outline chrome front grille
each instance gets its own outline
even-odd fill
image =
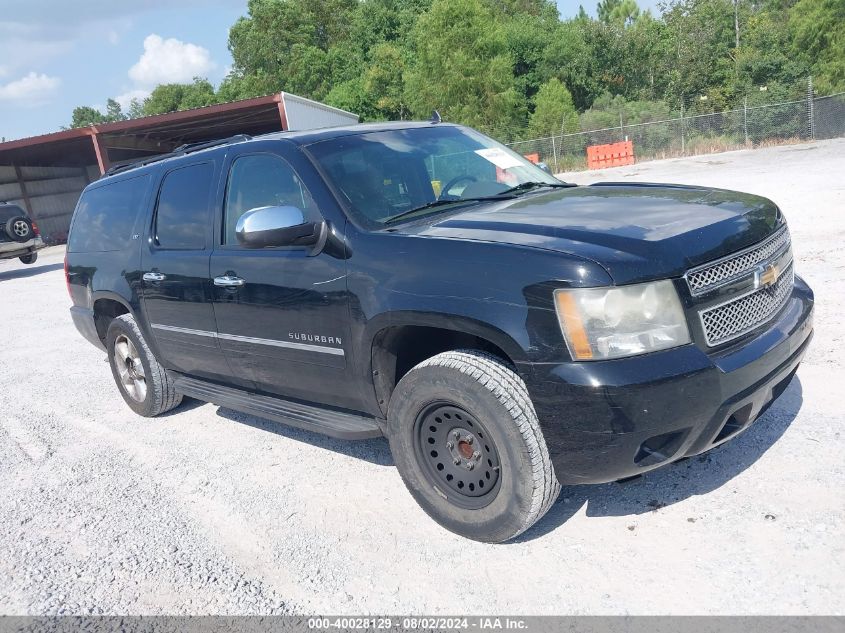
[[[764,287],[742,296],[700,312],[701,321],[708,346],[715,346],[740,337],[771,319],[785,303],[790,295],[794,280],[793,264],[791,260],[777,281],[769,287]]]
[[[698,267],[688,271],[686,278],[692,295],[697,296],[726,284],[742,276],[753,272],[755,267],[788,246],[790,242],[789,230],[785,224],[781,229],[765,240],[749,248],[724,258]]]

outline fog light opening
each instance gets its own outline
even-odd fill
[[[688,430],[688,428],[676,431],[654,436],[648,439],[642,443],[634,459],[635,464],[642,467],[655,465],[666,461],[672,458],[680,449]]]

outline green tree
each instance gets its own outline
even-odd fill
[[[122,111],[120,104],[110,97],[107,102],[105,114],[95,108],[88,106],[80,106],[73,109],[71,122],[68,128],[77,128],[125,120],[127,117]]]
[[[364,120],[377,120],[383,118],[382,114],[378,109],[373,101],[371,94],[365,89],[363,77],[357,77],[336,85],[332,89],[326,97],[326,102],[330,105],[358,114]]]
[[[243,74],[231,72],[222,82],[217,92],[218,99],[222,102],[229,102],[271,94],[282,91],[277,79],[261,72],[248,74]]]
[[[513,121],[520,119],[522,103],[514,86],[513,63],[508,53],[503,28],[489,7],[479,0],[435,0],[429,11],[420,17],[414,30],[415,60],[406,77],[407,99],[415,116],[427,117],[433,109],[438,109],[446,119],[471,125],[486,131],[497,131],[500,137],[507,137]]]
[[[622,0],[600,0],[597,5],[597,11],[598,19],[606,24],[610,24],[612,21],[612,13],[622,4]]]
[[[143,112],[145,116],[174,112],[179,110],[184,94],[184,86],[181,84],[163,84],[156,87],[144,101],[143,108]]]
[[[548,77],[558,77],[568,88],[578,109],[583,110],[589,108],[597,97],[606,92],[617,94],[625,90],[625,68],[627,52],[624,48],[624,41],[618,29],[600,21],[575,19],[561,23],[550,44],[544,52],[543,63]]]
[[[565,86],[556,78],[552,78],[541,86],[535,100],[535,109],[529,120],[528,135],[533,138],[550,136],[558,134],[577,131],[579,126],[578,116],[573,103],[571,95]]]
[[[562,116],[564,130],[573,122],[568,102],[581,113],[581,126],[625,127],[623,122],[677,114],[682,102],[689,111],[704,112],[799,98],[811,72],[819,93],[845,90],[845,0],[666,0],[659,17],[639,10],[636,0],[600,0],[594,20],[581,8],[575,19],[561,21],[554,0],[248,0],[247,11],[230,29],[229,45],[235,64],[218,89],[205,79],[156,87],[148,99],[131,103],[125,112],[112,100],[102,112],[85,105],[74,110],[71,125],[82,126],[238,100],[285,90],[351,110],[367,120],[426,118],[437,108],[446,119],[474,125],[506,141],[527,134],[544,135],[560,128],[551,122]]]
[[[137,98],[133,98],[130,102],[127,112],[127,119],[135,119],[144,116],[143,111],[143,101]]]
[[[609,17],[609,23],[622,26],[629,26],[633,24],[640,15],[640,10],[635,0],[621,0],[618,5],[611,10]]]
[[[109,98],[107,101],[105,118],[109,122],[114,122],[124,120],[128,117],[123,113],[121,105],[113,99]]]
[[[723,109],[735,101],[736,58],[734,9],[732,0],[676,0],[667,8],[663,16],[669,35],[672,39],[671,56],[667,63],[669,85],[667,91],[672,100],[678,102],[702,95],[708,95],[707,103],[710,109]]]
[[[145,116],[160,114],[208,106],[219,102],[219,98],[215,92],[213,85],[205,78],[195,78],[191,84],[164,84],[157,86],[143,104],[143,112]]]
[[[530,13],[517,14],[504,20],[503,27],[507,51],[513,63],[514,85],[521,101],[530,107],[542,83],[548,78],[543,68],[543,55],[553,38],[559,22],[557,14],[551,15],[541,10],[538,14]]]
[[[229,47],[233,57],[235,76],[258,74],[270,78],[280,89],[315,98],[323,97],[331,88],[327,54],[332,47],[347,40],[354,13],[359,4],[357,0],[248,0],[248,16],[240,18],[230,30]]]
[[[381,116],[388,119],[408,119],[409,111],[405,99],[405,89],[404,80],[405,62],[402,50],[394,44],[385,42],[376,46],[371,53],[372,60],[364,75],[364,88],[373,101]]]
[[[79,128],[104,123],[106,122],[106,116],[98,110],[89,106],[79,106],[73,109],[70,128]]]
[[[792,38],[792,51],[810,67],[818,90],[823,94],[845,90],[845,2],[841,0],[800,0],[789,10],[789,25]]]

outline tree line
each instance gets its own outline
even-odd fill
[[[750,105],[802,98],[810,74],[820,95],[845,90],[845,0],[670,0],[660,6],[659,16],[640,9],[634,0],[601,0],[594,19],[582,9],[575,18],[562,20],[552,0],[249,0],[247,13],[231,27],[228,44],[234,62],[230,73],[217,88],[203,77],[186,84],[168,84],[157,86],[146,100],[133,102],[126,111],[110,99],[105,113],[84,105],[73,110],[72,127],[170,112],[286,91],[358,113],[363,120],[428,118],[436,108],[446,120],[468,124],[506,141],[618,124],[620,115],[630,123],[663,119],[685,106],[688,112],[701,113],[729,109],[744,102]]]

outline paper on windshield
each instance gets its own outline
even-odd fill
[[[499,148],[489,148],[476,150],[475,153],[492,163],[501,169],[507,169],[513,167],[521,166],[522,164],[518,159]]]

